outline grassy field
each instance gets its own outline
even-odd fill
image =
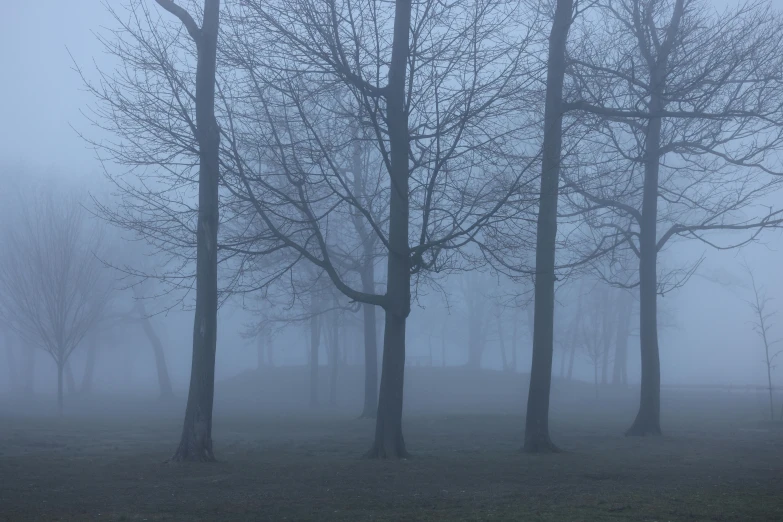
[[[696,520],[737,521],[783,520],[783,429],[750,420],[735,396],[669,395],[664,398],[664,438],[624,438],[621,431],[630,421],[634,399],[596,401],[581,395],[553,402],[552,434],[564,452],[540,457],[520,453],[524,418],[508,413],[414,411],[407,413],[404,428],[412,458],[404,461],[369,461],[359,458],[370,443],[374,424],[343,411],[291,414],[217,409],[214,430],[217,464],[167,464],[178,439],[182,405],[112,405],[111,414],[97,414],[94,407],[71,412],[65,417],[4,412],[0,418],[0,521],[104,520],[108,521],[397,520],[665,521]]]

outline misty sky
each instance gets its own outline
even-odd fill
[[[4,179],[30,175],[69,177],[86,184],[103,184],[100,168],[91,152],[71,128],[90,130],[80,112],[90,101],[89,96],[80,90],[80,80],[73,70],[68,51],[89,72],[93,59],[102,65],[107,64],[91,31],[111,22],[99,0],[41,0],[34,2],[6,2],[0,22],[0,69],[3,79],[0,83],[0,167]],[[749,308],[740,299],[750,299],[747,287],[724,288],[697,276],[685,289],[664,297],[660,302],[676,312],[676,328],[661,332],[662,378],[664,382],[716,382],[742,384],[763,384],[762,346],[751,329]],[[783,235],[775,232],[763,235],[764,245],[754,245],[739,252],[718,253],[698,244],[675,244],[663,254],[662,261],[674,265],[677,256],[693,259],[706,249],[707,259],[700,272],[705,275],[729,273],[744,281],[740,263],[745,257],[757,272],[757,278],[773,297],[782,295]],[[221,314],[218,354],[218,377],[237,372],[255,362],[254,350],[244,345],[235,334],[241,323],[240,314],[224,310]],[[169,354],[174,375],[187,373],[192,317],[186,314],[176,314],[167,324],[166,338],[177,346],[176,353]],[[426,340],[410,339],[410,353],[426,349]],[[780,327],[775,331],[783,339],[783,298],[775,302],[781,307]],[[638,339],[631,339],[631,348],[638,359]],[[302,337],[291,335],[289,342],[301,341]]]

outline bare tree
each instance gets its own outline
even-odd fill
[[[700,0],[599,0],[591,30],[582,32],[570,60],[569,101],[563,109],[578,112],[595,132],[589,144],[597,147],[603,160],[591,163],[592,167],[569,171],[568,186],[593,228],[625,236],[626,246],[638,259],[638,279],[629,283],[640,290],[640,340],[642,359],[642,377],[639,412],[627,435],[660,434],[660,361],[658,345],[657,296],[685,283],[699,265],[673,272],[666,278],[659,277],[659,254],[675,238],[694,238],[716,248],[730,248],[754,240],[762,229],[781,225],[781,212],[765,205],[767,199],[780,185],[781,179],[768,176],[779,172],[775,151],[783,145],[783,84],[779,75],[783,53],[783,23],[766,3],[749,3],[721,13]],[[748,235],[729,244],[719,244],[704,235],[716,231],[748,231]]]
[[[173,457],[174,461],[214,461],[211,435],[217,329],[218,290],[217,265],[219,210],[218,206],[220,131],[215,115],[215,94],[220,5],[220,0],[204,0],[200,27],[188,11],[171,0],[155,0],[161,7],[178,18],[195,44],[197,55],[195,78],[195,126],[191,129],[198,146],[199,171],[198,180],[198,217],[196,229],[196,299],[193,338],[193,349],[190,385],[181,441]]]
[[[548,48],[542,167],[536,241],[534,296],[533,350],[525,429],[524,451],[533,453],[558,451],[550,438],[548,421],[554,341],[555,268],[555,252],[557,236],[558,194],[562,153],[563,121],[563,88],[566,70],[566,51],[568,36],[574,14],[574,0],[557,0],[548,42]]]
[[[109,272],[99,260],[103,246],[101,229],[86,220],[86,212],[77,198],[69,194],[56,196],[49,190],[33,198],[18,196],[20,208],[15,218],[7,221],[2,232],[3,248],[0,260],[0,311],[4,322],[24,341],[47,352],[57,365],[57,399],[59,413],[63,413],[63,381],[65,368],[72,353],[101,318],[112,294],[113,284]]]
[[[770,309],[772,298],[768,297],[763,287],[759,286],[756,281],[755,275],[749,265],[745,264],[745,268],[751,283],[751,287],[753,294],[752,299],[747,302],[755,317],[752,324],[754,331],[758,334],[762,341],[764,346],[764,360],[768,381],[770,420],[774,420],[773,386],[772,375],[775,360],[783,351],[783,350],[773,351],[772,348],[780,342],[780,339],[775,339],[771,338],[771,330],[774,325],[773,320],[777,312]]]
[[[519,195],[535,158],[523,146],[526,120],[518,102],[532,77],[524,60],[528,35],[513,26],[519,2],[461,1],[445,4],[436,1],[358,2],[261,2],[247,0],[233,17],[225,58],[237,71],[223,92],[229,126],[225,135],[234,151],[225,178],[231,195],[253,212],[267,234],[319,268],[347,298],[385,309],[384,350],[375,440],[368,457],[403,457],[407,455],[402,434],[402,405],[405,359],[405,329],[416,281],[428,272],[449,269],[453,253],[472,240],[484,225],[502,214],[505,202]],[[355,233],[347,237],[341,216],[358,215],[377,238],[386,262],[386,293],[369,292],[352,280],[339,252],[361,249]],[[363,127],[377,159],[376,168],[383,180],[363,195],[354,191],[350,154],[357,124]],[[381,202],[387,209],[376,214],[369,209]],[[388,70],[388,82],[380,79]]]

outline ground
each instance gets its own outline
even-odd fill
[[[664,397],[664,437],[625,438],[622,430],[632,419],[633,399],[596,401],[591,395],[553,401],[552,437],[564,451],[559,454],[535,456],[520,453],[524,422],[520,415],[491,408],[486,413],[427,411],[413,408],[405,414],[404,431],[412,458],[402,461],[370,461],[359,458],[370,445],[374,423],[343,410],[287,413],[270,411],[254,414],[216,404],[214,437],[216,464],[178,464],[166,462],[176,448],[181,422],[180,404],[163,407],[139,402],[111,408],[111,413],[96,414],[96,407],[71,411],[63,417],[0,410],[0,521],[121,520],[223,521],[282,520],[429,520],[600,521],[631,520],[668,521],[691,520],[742,521],[783,520],[783,431],[777,425],[752,420],[758,411],[745,412],[738,394],[700,395],[689,392],[671,392]]]

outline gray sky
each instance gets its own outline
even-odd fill
[[[84,127],[79,111],[89,100],[87,94],[80,91],[80,81],[73,71],[68,49],[79,62],[89,66],[93,58],[101,62],[92,31],[109,22],[105,9],[98,0],[42,0],[34,2],[8,2],[4,7],[5,14],[0,20],[0,44],[4,50],[0,55],[0,69],[3,73],[4,80],[0,86],[0,121],[6,122],[0,133],[0,155],[3,164],[23,165],[35,170],[54,168],[69,173],[80,171],[98,172],[98,168],[92,160],[92,154],[70,128],[68,123]]]

